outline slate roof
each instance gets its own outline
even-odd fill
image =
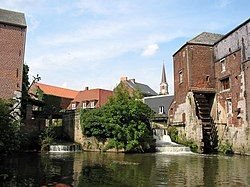
[[[145,97],[144,96],[144,101],[151,109],[157,113],[159,112],[159,108],[160,106],[164,106],[166,114],[170,106],[173,101],[174,97],[173,95],[157,95],[159,96]]]
[[[154,96],[158,95],[156,92],[147,85],[140,83],[134,81],[130,79],[131,80],[128,80],[126,81],[129,86],[134,89],[138,89],[143,95]]]
[[[192,39],[187,42],[187,43],[196,44],[200,44],[213,45],[224,36],[220,34],[206,32],[202,32],[202,33],[198,35]]]
[[[172,55],[174,56],[184,47],[188,44],[197,44],[208,45],[212,46],[223,38],[224,35],[213,33],[206,32],[202,32],[202,33],[198,35],[192,39],[187,42]]]
[[[27,27],[24,13],[16,12],[8,10],[2,9],[0,9],[0,23],[16,26],[23,27],[21,28],[25,28]]]
[[[52,95],[60,97],[74,99],[77,95],[79,91],[63,88],[55,86],[43,84],[41,83],[36,83],[35,86],[40,88],[44,93],[48,95]]]

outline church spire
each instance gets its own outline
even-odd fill
[[[162,75],[162,78],[161,83],[167,83],[166,78],[166,76],[164,63],[163,61]]]
[[[162,77],[160,85],[160,94],[163,95],[168,95],[169,94],[168,89],[168,83],[167,83],[165,70],[164,61],[163,61],[162,76]]]

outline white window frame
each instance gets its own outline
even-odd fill
[[[87,102],[83,102],[82,104],[82,108],[85,109],[87,108]]]
[[[159,114],[164,114],[165,113],[164,108],[164,106],[159,106]]]
[[[90,104],[90,108],[95,108],[95,101],[91,101]]]
[[[71,105],[71,109],[74,110],[76,109],[76,103],[72,103]]]

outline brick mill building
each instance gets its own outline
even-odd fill
[[[204,32],[189,41],[185,44],[173,55],[174,71],[174,101],[170,109],[173,114],[173,119],[172,124],[183,124],[179,129],[180,133],[188,139],[192,139],[197,142],[201,150],[205,152],[209,152],[217,149],[218,145],[223,144],[226,140],[232,145],[235,152],[246,152],[250,153],[250,140],[249,105],[249,94],[250,90],[249,85],[249,77],[250,71],[249,67],[250,61],[250,19],[249,19],[225,35]]]
[[[25,15],[22,13],[10,11],[8,10],[0,9],[0,89],[0,98],[4,99],[8,99],[17,98],[21,97],[22,83],[22,78],[24,58],[25,49],[26,29],[27,28],[25,19]]]

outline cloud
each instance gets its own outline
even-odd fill
[[[14,10],[17,11],[24,11],[28,8],[32,7],[33,8],[39,4],[39,2],[35,0],[0,0],[1,7],[8,9]]]
[[[216,7],[219,8],[223,8],[227,6],[232,3],[233,0],[218,0],[216,3]]]
[[[143,56],[151,56],[155,54],[159,48],[158,44],[152,44],[150,45],[149,45],[145,48],[141,54]]]
[[[92,86],[110,87],[113,83],[115,79],[119,79],[121,73],[128,74],[134,70],[134,78],[140,77],[141,72],[141,68],[135,66],[146,60],[150,61],[154,58],[142,58],[154,55],[155,58],[162,59],[167,59],[165,51],[171,51],[181,46],[183,38],[188,38],[192,37],[206,27],[210,30],[216,30],[224,25],[210,18],[204,21],[206,17],[194,16],[190,19],[191,10],[185,7],[181,7],[178,3],[172,3],[168,1],[156,4],[149,1],[142,4],[140,1],[119,1],[79,0],[71,2],[66,1],[28,0],[10,0],[11,3],[4,3],[10,6],[26,7],[27,20],[29,28],[36,28],[35,32],[28,33],[27,38],[28,40],[26,48],[26,61],[30,66],[31,72],[39,73],[45,81],[61,85],[66,81],[70,87],[84,84],[88,85],[91,81]],[[227,6],[231,1],[221,0],[220,6]],[[166,11],[173,4],[181,8]],[[145,82],[153,82],[151,79],[155,76],[153,72]],[[179,43],[169,48],[167,47],[173,44],[177,38]],[[36,7],[28,7],[27,3],[32,3]],[[159,80],[154,80],[157,88]],[[110,76],[104,81],[103,77],[107,77],[108,73]],[[118,68],[123,64],[124,68]],[[107,69],[107,73],[101,73]],[[211,4],[214,11],[214,4]],[[149,69],[146,65],[144,69]],[[192,9],[191,3],[188,3]],[[112,74],[109,72],[112,68]],[[101,78],[98,81],[99,74]],[[158,49],[160,44],[161,50]],[[171,58],[171,54],[167,55]]]

